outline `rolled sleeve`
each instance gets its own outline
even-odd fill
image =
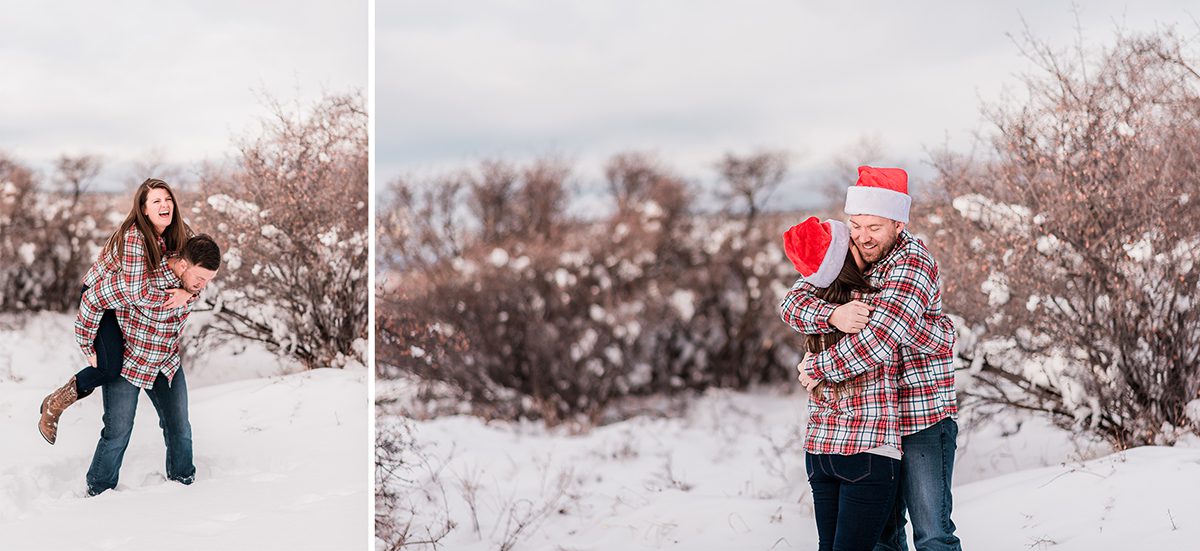
[[[835,328],[829,324],[830,317],[837,306],[816,297],[816,288],[802,279],[797,280],[791,289],[784,297],[779,306],[780,318],[795,331],[804,334],[823,334],[835,332]]]

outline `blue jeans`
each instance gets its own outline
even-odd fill
[[[864,453],[851,455],[819,454],[806,453],[806,468],[811,486],[819,539],[819,551],[870,551],[877,541],[892,509],[899,480],[900,461],[879,455]]]
[[[87,477],[88,495],[96,495],[117,485],[119,471],[132,431],[140,389],[121,376],[103,386],[102,391],[104,407],[102,432]],[[184,372],[181,368],[174,375],[169,385],[165,375],[159,374],[152,388],[146,390],[158,415],[166,446],[166,478],[188,484],[194,480],[195,468],[193,464],[191,427],[188,416],[188,404],[186,383]]]
[[[905,509],[912,521],[914,545],[918,551],[962,551],[961,543],[955,532],[956,527],[951,519],[952,505],[951,485],[958,427],[953,419],[947,418],[927,428],[902,438],[903,459],[901,463],[900,489],[892,512],[875,551],[908,551],[905,535]]]

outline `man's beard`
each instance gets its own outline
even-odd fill
[[[869,265],[872,265],[888,255],[893,250],[899,234],[895,234],[889,241],[878,241],[878,246],[871,250],[864,250],[862,246],[856,242],[855,244],[858,248],[859,252],[862,256],[864,262]]]

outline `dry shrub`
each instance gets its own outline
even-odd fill
[[[204,201],[193,209],[192,224],[197,231],[211,233],[223,248],[224,264],[206,297],[218,316],[204,331],[219,337],[240,337],[258,341],[304,362],[309,367],[341,367],[349,361],[365,360],[367,308],[368,196],[367,116],[361,94],[327,96],[309,108],[275,106],[260,135],[241,144],[236,165],[231,168],[208,167],[200,182]]]
[[[0,259],[0,311],[70,310],[78,305],[82,277],[98,253],[100,245],[112,230],[112,215],[118,207],[115,197],[91,193],[88,189],[100,170],[102,164],[96,156],[61,156],[55,162],[48,187],[39,175],[19,161],[0,155]]]
[[[565,210],[571,168],[560,161],[540,160],[523,166],[495,160],[425,182],[395,181],[388,217],[379,219],[381,279],[378,295],[377,371],[383,376],[400,372],[451,385],[478,414],[499,417],[537,417],[552,423],[578,419],[596,423],[615,399],[628,395],[722,386],[743,387],[757,382],[790,380],[791,348],[779,346],[788,335],[773,315],[774,305],[790,283],[789,267],[776,241],[783,221],[761,215],[762,206],[787,169],[782,154],[765,152],[724,158],[718,166],[725,178],[726,210],[702,216],[691,209],[696,189],[648,154],[627,153],[614,156],[604,170],[614,210],[591,218],[570,217]]]
[[[960,349],[984,382],[969,394],[982,402],[1049,412],[1061,425],[1090,428],[1120,447],[1174,441],[1179,430],[1196,425],[1184,413],[1188,403],[1200,396],[1200,311],[1194,304],[1200,272],[1196,266],[1200,235],[1200,75],[1185,43],[1169,31],[1146,35],[1119,35],[1111,47],[1057,51],[1027,35],[1021,46],[1039,71],[1024,78],[1027,99],[1010,99],[987,110],[996,131],[986,159],[946,153],[934,157],[942,200],[933,204],[937,250],[944,270],[949,309],[963,316],[974,330]]]

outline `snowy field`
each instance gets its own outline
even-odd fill
[[[367,370],[360,366],[344,370],[325,369],[306,372],[280,361],[259,347],[241,351],[230,347],[185,359],[197,475],[195,484],[186,487],[164,479],[165,450],[154,410],[144,392],[140,399],[135,427],[116,490],[85,499],[85,476],[101,427],[102,401],[98,392],[68,409],[62,418],[57,445],[49,446],[36,431],[40,399],[81,367],[71,331],[72,315],[40,314],[26,318],[0,317],[0,440],[4,441],[0,474],[0,549],[27,550],[357,550],[368,547],[369,506],[367,464]]]
[[[692,400],[681,413],[672,416],[646,415],[579,434],[532,424],[500,423],[459,415],[407,422],[421,452],[408,474],[410,484],[399,484],[416,510],[414,540],[454,523],[439,549],[543,551],[639,549],[722,550],[816,550],[816,532],[801,450],[806,405],[804,395],[765,390],[753,392],[713,391]],[[1200,444],[1166,448],[1141,448],[1115,454],[1103,444],[1056,429],[1046,423],[1010,415],[961,431],[955,485],[955,517],[965,548],[973,551],[1151,549],[1191,549],[1200,533],[1200,502],[1194,495],[1200,484]],[[379,430],[399,430],[412,389],[398,381],[377,381]],[[396,518],[412,518],[402,507]]]

